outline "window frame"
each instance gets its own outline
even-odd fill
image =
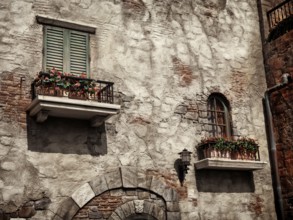
[[[207,103],[207,114],[209,125],[213,128],[209,129],[209,133],[214,137],[221,137],[230,139],[232,136],[232,123],[230,111],[230,106],[228,101],[223,95],[219,94],[213,94],[209,96]],[[220,124],[218,120],[218,114],[223,114],[224,118],[224,120],[223,124]],[[219,127],[224,127],[226,132],[222,132],[218,130]],[[217,110],[218,104],[220,104],[223,109],[224,110]],[[211,117],[214,112],[214,118]],[[222,134],[225,133],[224,135]]]

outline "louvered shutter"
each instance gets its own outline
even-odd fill
[[[87,73],[89,72],[88,68],[89,64],[89,58],[88,53],[89,55],[88,48],[88,34],[80,32],[73,31],[69,31],[69,50],[70,56],[69,63],[70,73],[75,74]]]
[[[47,26],[46,25],[45,29],[44,54],[44,71],[48,71],[54,67],[63,72],[63,68],[64,48],[64,31],[63,29]]]
[[[54,67],[61,72],[65,72],[77,75],[80,75],[81,73],[85,73],[89,74],[89,34],[85,33],[57,27],[45,26],[44,45],[44,71],[48,71]]]

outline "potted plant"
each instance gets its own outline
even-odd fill
[[[206,138],[202,139],[200,143],[197,147],[199,154],[201,158],[230,158],[231,146],[232,142],[227,139],[220,137],[208,137],[210,138]]]
[[[95,96],[96,90],[97,92],[95,81],[87,79],[85,73],[83,73],[78,77],[74,76],[70,73],[66,73],[62,74],[61,72],[54,68],[50,70],[49,69],[49,73],[40,73],[34,81],[37,93],[43,95],[62,96],[66,95],[68,98],[83,99],[89,99]]]
[[[257,143],[254,139],[245,137],[242,137],[236,140],[236,147],[238,152],[240,152],[242,159],[252,160],[256,160],[257,156],[258,155],[256,155],[259,149],[259,145]]]
[[[219,153],[221,158],[225,158],[230,159],[231,157],[231,150],[232,150],[234,146],[234,142],[228,139],[222,138],[218,138],[216,141],[215,145],[215,149],[217,149]]]
[[[201,140],[201,141],[197,147],[199,158],[199,159],[210,158],[222,158],[240,160],[256,160],[257,158],[257,154],[259,147],[257,143],[254,139],[250,138],[242,137],[244,138],[239,138],[236,140],[231,140],[226,138],[220,137],[208,137],[210,138],[205,138]]]

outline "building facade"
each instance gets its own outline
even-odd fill
[[[272,180],[262,101],[267,87],[262,48],[262,39],[259,24],[259,9],[257,1],[235,0],[196,0],[174,1],[136,0],[111,0],[93,1],[89,0],[15,1],[5,0],[0,3],[1,28],[0,85],[0,215],[2,219],[117,219],[121,220],[144,219],[193,219],[276,219]],[[244,137],[256,140],[259,145],[259,155],[253,159],[235,159],[211,156],[206,159],[201,158],[197,146],[209,137],[219,137],[238,140]],[[191,152],[191,162],[186,164],[179,154],[184,148]],[[90,79],[99,80],[91,84]],[[52,84],[54,88],[50,95]]]
[[[269,4],[266,2],[262,2],[261,9],[263,19],[261,23],[261,30],[263,42],[264,59],[269,98],[270,102],[272,127],[273,140],[269,137],[270,149],[274,149],[271,154],[271,158],[276,157],[271,161],[274,163],[273,176],[277,211],[280,219],[291,219],[293,216],[293,205],[292,165],[292,146],[293,140],[292,131],[293,127],[292,120],[293,113],[292,111],[293,101],[292,97],[293,86],[292,82],[293,70],[293,62],[292,58],[293,52],[292,48],[293,36],[293,1],[273,1]],[[288,77],[288,82],[284,83],[284,76]],[[277,86],[280,88],[273,89]]]

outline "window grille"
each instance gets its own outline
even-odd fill
[[[230,138],[231,136],[231,125],[229,107],[228,102],[225,98],[220,95],[214,95],[214,94],[209,97],[208,102],[208,111],[207,109],[208,118],[209,130],[210,136],[215,137],[219,137]]]

